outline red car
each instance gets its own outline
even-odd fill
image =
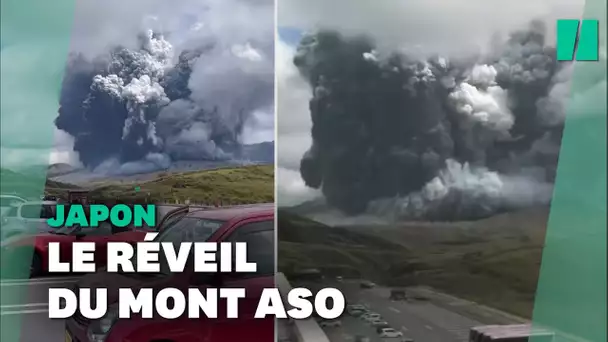
[[[98,320],[89,320],[78,313],[66,321],[66,342],[148,342],[152,341],[175,342],[235,342],[239,341],[258,342],[274,342],[274,319],[253,319],[263,289],[274,287],[275,264],[274,227],[274,204],[262,204],[258,205],[214,209],[190,209],[188,213],[179,212],[167,215],[167,219],[173,222],[164,226],[155,241],[178,244],[183,242],[224,241],[248,243],[248,260],[257,263],[257,272],[253,274],[240,274],[218,273],[212,275],[187,271],[180,273],[171,273],[161,260],[161,272],[157,274],[144,273],[111,273],[101,272],[87,275],[78,282],[75,288],[108,288],[109,309],[105,316]],[[221,304],[218,312],[220,318],[212,320],[206,318],[192,319],[186,317],[170,320],[161,318],[143,319],[136,314],[129,319],[117,319],[116,303],[118,288],[132,288],[136,294],[138,289],[143,288],[163,289],[168,287],[185,289],[195,287],[202,289],[210,287],[232,287],[245,288],[247,297],[240,300],[240,317],[236,319],[222,318],[225,306]]]
[[[2,243],[2,255],[7,257],[2,260],[19,260],[19,258],[10,258],[11,255],[29,256],[33,253],[30,271],[30,277],[35,277],[48,272],[48,247],[50,242],[58,242],[60,246],[60,260],[66,262],[72,259],[72,242],[92,242],[96,243],[95,256],[95,263],[98,267],[106,264],[107,243],[120,241],[136,243],[144,240],[145,235],[156,230],[150,227],[144,228],[127,227],[123,228],[115,227],[107,222],[103,222],[97,227],[64,227],[45,233],[33,235],[24,235],[12,237]],[[156,227],[164,227],[172,214],[187,213],[188,207],[178,207],[167,214]]]

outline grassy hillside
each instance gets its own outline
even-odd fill
[[[212,204],[220,201],[224,204],[240,204],[249,203],[272,202],[274,197],[274,168],[271,164],[262,166],[254,166],[223,168],[208,170],[173,173],[161,173],[156,178],[142,182],[126,181],[113,181],[92,183],[85,187],[90,190],[90,197],[96,200],[113,199],[120,199],[124,201],[141,200],[148,200],[152,202],[173,202],[178,201],[183,204],[188,199],[194,203],[205,203]],[[36,197],[40,195],[32,178],[3,168],[1,177],[2,187],[2,193],[8,193],[19,192],[20,196],[31,197]],[[47,180],[45,192],[50,195],[65,197],[68,189],[74,189],[79,187],[69,184]]]
[[[390,266],[394,260],[400,260],[407,254],[403,247],[384,239],[353,232],[347,229],[330,227],[301,217],[284,210],[279,210],[278,216],[279,256],[279,269],[286,274],[305,268],[318,268],[327,274],[340,275],[346,275],[355,277],[365,275],[376,278],[389,271]]]
[[[285,210],[279,210],[279,267],[288,272],[293,269],[311,267],[344,270],[389,286],[428,285],[457,296],[469,299],[525,317],[531,317],[533,301],[541,258],[547,211],[542,208],[526,211],[499,215],[479,221],[438,223],[413,222],[394,225],[368,225],[341,227],[329,227],[305,219]]]
[[[172,202],[177,200],[182,202],[188,199],[193,202],[210,204],[220,201],[225,204],[236,204],[270,202],[274,202],[274,166],[270,165],[235,167],[178,173],[162,173],[155,179],[142,182],[109,182],[93,184],[92,198],[119,198],[123,200],[143,199],[149,197],[149,201],[160,202]],[[135,191],[135,187],[139,187],[139,191]]]

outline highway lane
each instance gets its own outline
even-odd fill
[[[479,322],[429,302],[389,301],[390,291],[391,290],[379,287],[374,289],[359,291],[361,300],[369,302],[371,309],[376,310],[390,322],[394,321],[396,322],[403,321],[406,317],[408,322],[402,326],[409,328],[411,335],[420,335],[425,336],[425,340],[436,341],[468,341],[469,328],[483,324]]]
[[[468,332],[470,328],[481,323],[428,302],[421,302],[391,301],[389,298],[390,290],[385,288],[361,289],[358,282],[326,282],[325,284],[313,283],[301,283],[296,285],[310,288],[313,292],[323,287],[337,287],[344,293],[348,303],[353,304],[357,303],[366,305],[369,309],[380,314],[394,329],[402,331],[405,337],[412,338],[416,341],[435,342],[466,342],[468,338]],[[352,341],[356,335],[363,335],[369,337],[372,342],[382,341],[374,329],[360,319],[351,317],[345,314],[342,319],[343,326],[339,328],[326,328],[325,331],[332,342]]]
[[[64,337],[64,321],[55,319],[48,318],[48,292],[49,288],[70,288],[80,277],[67,276],[65,277],[45,277],[33,279],[13,280],[8,280],[0,282],[0,295],[1,299],[0,310],[0,315],[2,330],[2,336],[15,336],[13,331],[6,331],[21,325],[20,342],[59,341],[63,341]]]

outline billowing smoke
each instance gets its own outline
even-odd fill
[[[555,62],[555,50],[545,42],[546,28],[541,21],[532,21],[527,29],[512,33],[504,43],[494,43],[490,54],[457,59],[435,56],[422,60],[414,58],[403,52],[385,53],[376,50],[373,41],[364,37],[347,37],[332,31],[321,31],[304,36],[293,62],[311,86],[313,94],[310,104],[313,144],[301,159],[300,173],[307,186],[321,190],[329,205],[351,215],[369,212],[386,216],[447,219],[480,217],[500,211],[549,202],[551,194],[564,120],[563,100],[568,90],[570,64]]]
[[[273,46],[265,41],[254,41],[224,46],[226,42],[201,41],[188,49],[177,52],[165,35],[150,31],[139,36],[139,45],[135,48],[116,46],[108,53],[93,59],[74,53],[68,64],[61,94],[59,114],[55,126],[74,137],[74,148],[85,167],[102,172],[138,173],[166,168],[175,160],[219,161],[242,158],[243,130],[262,110],[272,116],[273,94]]]

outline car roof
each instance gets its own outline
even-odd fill
[[[9,198],[15,198],[25,200],[24,198],[17,195],[7,194],[0,194],[0,197]]]
[[[59,203],[56,201],[28,201],[20,204],[21,206],[26,205],[56,205]]]
[[[270,215],[274,214],[275,207],[274,203],[266,203],[262,204],[257,204],[227,207],[223,208],[201,209],[196,209],[195,211],[191,211],[187,216],[192,217],[224,221],[229,221],[235,219],[243,219],[251,217],[256,217]]]

